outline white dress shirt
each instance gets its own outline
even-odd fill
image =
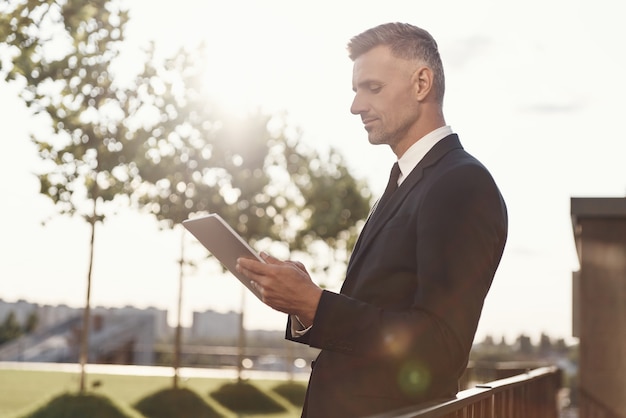
[[[398,163],[401,173],[398,182],[399,186],[435,144],[444,138],[453,133],[451,127],[446,125],[432,131],[417,141],[407,149],[405,153],[398,159]]]

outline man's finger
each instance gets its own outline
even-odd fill
[[[263,270],[265,266],[264,264],[256,260],[249,259],[241,257],[237,259],[236,269],[241,272],[249,276],[259,274],[263,274]]]
[[[281,264],[282,262],[274,257],[263,251],[260,254],[261,257],[266,263],[271,264]]]

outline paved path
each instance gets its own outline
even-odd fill
[[[129,375],[150,376],[173,376],[174,372],[173,367],[156,366],[117,365],[99,364],[87,364],[85,369],[87,373],[104,374]],[[76,363],[45,363],[23,362],[0,362],[0,369],[23,370],[52,371],[74,373],[80,373],[80,366]],[[183,367],[179,369],[179,376],[183,377],[226,378],[237,378],[237,369],[218,369],[196,368]],[[290,377],[287,372],[258,370],[246,370],[242,372],[243,378],[250,379],[286,380]],[[295,380],[308,380],[309,372],[298,372],[293,375]]]

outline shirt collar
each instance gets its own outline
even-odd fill
[[[430,132],[418,140],[406,150],[406,151],[398,161],[401,173],[398,183],[400,185],[403,181],[411,172],[436,143],[454,132],[449,125],[445,125]]]

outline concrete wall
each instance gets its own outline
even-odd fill
[[[580,263],[580,270],[575,276],[574,289],[574,329],[580,341],[579,385],[581,418],[590,417],[593,410],[604,410],[611,416],[626,417],[626,199],[618,198],[572,198],[572,218],[577,250]]]

